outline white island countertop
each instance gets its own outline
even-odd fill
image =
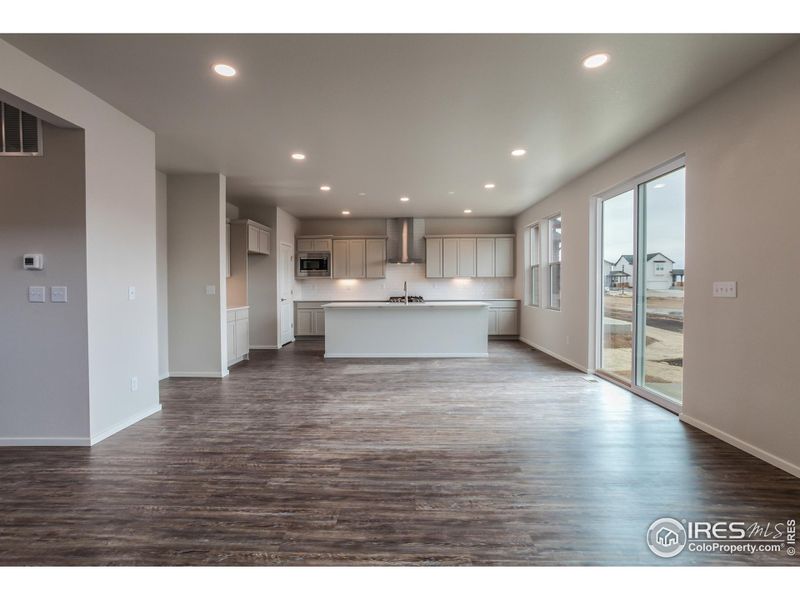
[[[487,302],[469,301],[452,301],[430,302],[410,302],[407,304],[403,302],[378,302],[363,301],[359,302],[334,302],[322,305],[322,308],[393,308],[462,308],[489,306]]]

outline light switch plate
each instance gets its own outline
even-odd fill
[[[130,286],[128,289],[128,299],[132,301],[136,299],[136,290],[135,286]]]
[[[66,303],[68,300],[67,286],[51,286],[51,302],[56,303]]]
[[[138,391],[138,377],[133,375],[130,379],[130,388],[131,392],[135,392]]]
[[[45,302],[45,286],[30,286],[28,296],[29,302],[34,303],[41,303]]]
[[[712,291],[714,297],[733,298],[737,297],[737,281],[725,281],[723,282],[714,282]]]
[[[206,295],[212,296],[216,294],[216,286],[214,285],[207,285],[206,288]]]

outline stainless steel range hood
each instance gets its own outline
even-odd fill
[[[425,263],[425,220],[412,218],[391,218],[386,221],[387,243],[387,259],[388,263],[403,264]]]

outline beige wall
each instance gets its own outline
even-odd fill
[[[168,175],[167,180],[167,228],[169,281],[168,286],[169,326],[169,366],[171,376],[205,376],[220,377],[227,374],[226,303],[225,234],[225,177],[218,174],[197,175]],[[206,286],[215,286],[214,295],[207,294]]]
[[[159,378],[169,377],[168,287],[168,278],[167,203],[167,176],[163,173],[157,171],[156,176],[157,232],[157,273],[158,305],[158,316],[159,372]]]
[[[591,197],[685,152],[686,158],[686,258],[688,274],[685,301],[685,377],[683,418],[800,476],[800,404],[794,384],[799,313],[797,308],[800,286],[796,271],[800,261],[797,225],[800,220],[800,168],[800,80],[796,66],[800,63],[800,46],[794,46],[683,115],[528,209],[516,218],[518,264],[523,265],[523,233],[526,225],[560,211],[563,215],[562,311],[525,307],[522,312],[521,333],[529,341],[584,368],[592,368],[590,303]],[[740,294],[736,299],[712,298],[712,281],[737,280]],[[523,279],[519,277],[516,290],[521,296]]]
[[[25,107],[39,115],[55,115],[62,120],[85,130],[85,180],[86,268],[89,393],[89,429],[91,441],[95,442],[159,409],[158,392],[158,340],[156,266],[155,145],[154,134],[98,98],[5,42],[0,41],[0,81],[5,95],[13,95],[31,105]],[[137,286],[137,299],[129,302],[127,292],[129,286]],[[138,376],[138,390],[131,391],[131,376]],[[60,383],[56,379],[44,374],[55,390]]]
[[[79,129],[63,129],[43,124],[44,157],[0,157],[0,307],[0,329],[3,341],[0,345],[0,444],[10,444],[22,438],[28,443],[49,438],[64,443],[84,443],[89,435],[89,397],[87,332],[84,132]],[[22,270],[22,256],[25,252],[44,254],[45,268],[42,272]],[[53,284],[68,286],[68,304],[50,303],[50,288]],[[27,300],[27,290],[30,285],[45,286],[47,302],[31,304]]]

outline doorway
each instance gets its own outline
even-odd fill
[[[294,313],[293,296],[294,274],[294,260],[293,247],[285,242],[281,242],[279,252],[279,269],[280,275],[279,279],[280,323],[280,341],[279,345],[282,346],[294,341]]]
[[[685,244],[685,163],[680,159],[598,197],[599,246],[598,319],[597,361],[596,370],[598,374],[672,410],[680,410],[683,396]]]

